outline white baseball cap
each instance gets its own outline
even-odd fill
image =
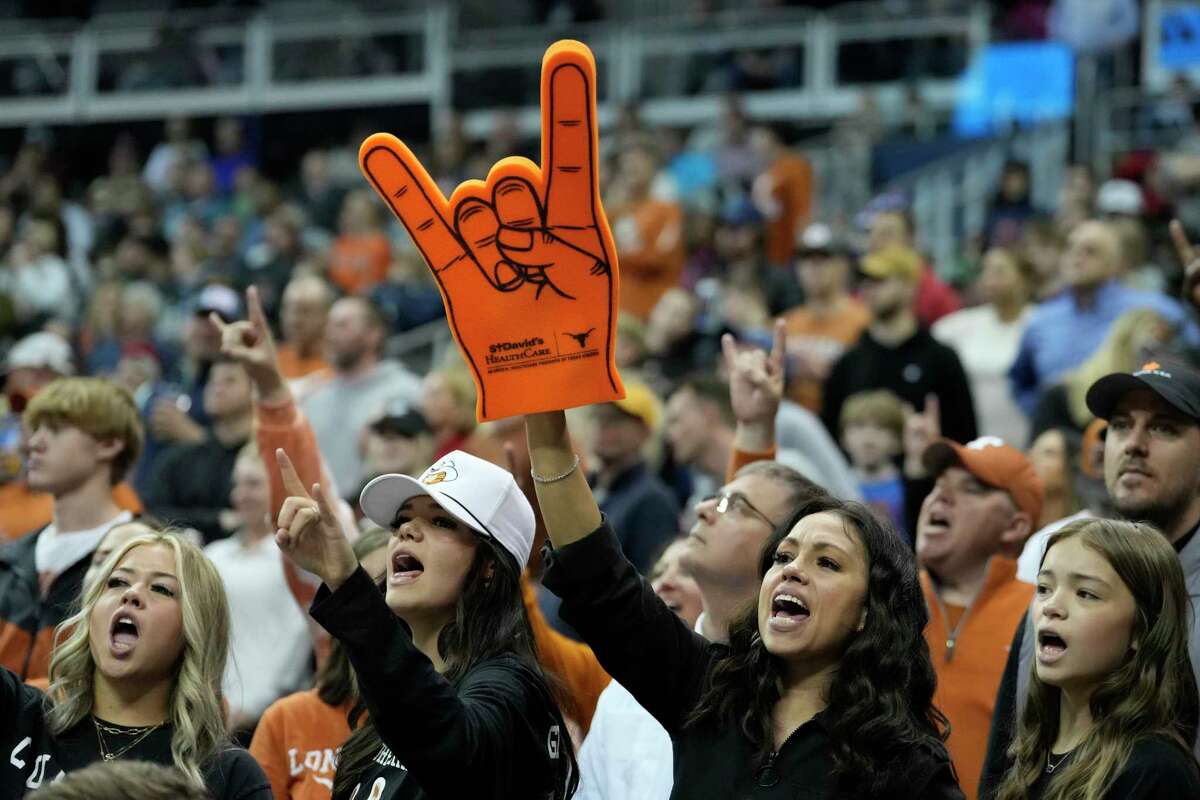
[[[396,474],[382,475],[371,480],[363,489],[359,502],[366,517],[389,531],[400,506],[415,495],[429,496],[446,511],[472,530],[498,543],[515,558],[520,569],[526,567],[532,546],[536,523],[533,509],[509,472],[503,468],[465,452],[456,450],[449,453],[428,468],[417,478]]]
[[[20,368],[42,368],[51,370],[63,376],[70,376],[74,374],[73,356],[71,347],[64,338],[53,332],[44,331],[30,334],[18,341],[10,350],[4,363],[4,370],[9,371]]]

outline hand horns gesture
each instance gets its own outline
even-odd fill
[[[472,369],[478,390],[477,417],[486,420],[611,400],[624,395],[613,357],[619,281],[612,236],[599,199],[594,58],[581,42],[561,41],[547,49],[542,66],[542,166],[519,157],[504,158],[492,167],[485,181],[470,180],[459,185],[448,202],[428,173],[404,143],[389,134],[372,134],[360,148],[360,165],[368,180],[406,228],[438,281],[453,334]]]

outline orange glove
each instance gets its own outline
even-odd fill
[[[437,279],[454,337],[471,367],[478,391],[477,418],[482,421],[609,401],[625,396],[614,360],[619,276],[612,237],[600,200],[597,177],[597,139],[594,58],[585,44],[561,40],[550,47],[543,58],[541,86],[543,169],[524,158],[506,157],[492,167],[486,181],[464,181],[447,201],[418,160],[402,142],[388,134],[372,134],[360,148],[360,165],[365,175],[406,228]]]

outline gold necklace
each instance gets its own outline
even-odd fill
[[[101,756],[104,761],[112,761],[122,756],[129,751],[165,723],[127,730],[116,728],[102,723],[93,715],[92,720],[96,730]],[[137,734],[135,739],[127,745],[115,752],[109,750],[103,736],[102,731],[107,732],[111,735],[132,735]]]

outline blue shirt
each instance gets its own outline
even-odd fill
[[[1127,311],[1144,308],[1156,311],[1178,328],[1189,344],[1200,344],[1200,332],[1181,304],[1166,295],[1125,287],[1114,280],[1099,287],[1091,307],[1080,308],[1072,291],[1066,291],[1038,305],[1032,313],[1020,344],[1017,356],[1009,374],[1013,396],[1027,415],[1033,415],[1041,390],[1069,370],[1081,364],[1098,348],[1114,322]]]

